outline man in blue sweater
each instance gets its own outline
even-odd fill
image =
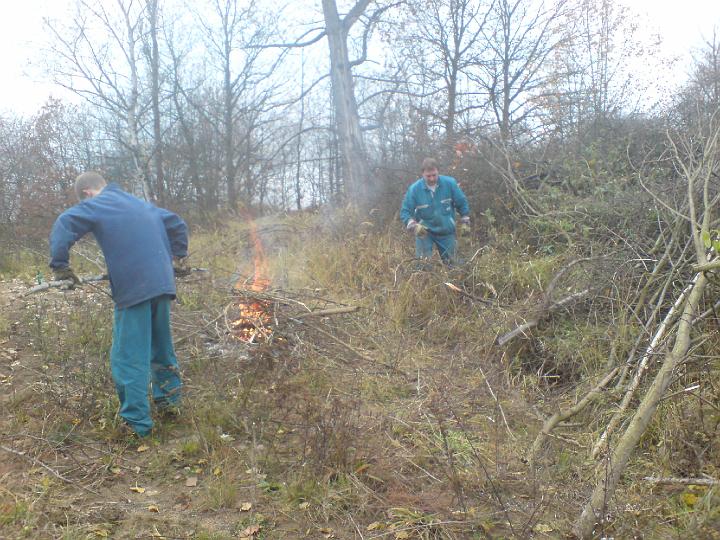
[[[63,212],[56,220],[50,236],[50,265],[57,279],[79,281],[69,265],[69,253],[71,246],[87,233],[92,233],[102,250],[108,270],[112,294],[115,305],[112,348],[110,354],[111,372],[120,400],[120,415],[134,433],[141,437],[148,436],[153,426],[147,389],[152,383],[152,398],[158,409],[171,409],[179,405],[181,382],[170,330],[170,303],[176,293],[172,258],[181,259],[187,256],[188,232],[185,222],[176,214],[143,201],[124,191],[115,183],[107,184],[102,176],[95,172],[86,172],[76,178],[75,191],[80,203]]]
[[[468,200],[453,177],[439,175],[437,161],[428,157],[422,164],[422,176],[409,187],[402,203],[400,217],[407,229],[416,235],[416,257],[429,259],[432,255],[433,246],[435,244],[444,263],[453,263],[456,253],[456,226],[455,215],[457,211],[460,215],[460,234],[469,233],[470,225]]]

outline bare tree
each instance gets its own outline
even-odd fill
[[[530,3],[524,0],[495,0],[492,11],[492,21],[484,30],[487,47],[487,56],[483,64],[483,74],[473,79],[487,92],[501,138],[505,141],[510,140],[514,128],[532,116],[538,106],[534,101],[546,82],[547,74],[544,65],[546,60],[559,46],[563,39],[559,27],[568,0],[556,0],[548,7],[544,2]]]
[[[116,0],[111,4],[78,0],[76,14],[71,23],[65,28],[46,20],[46,26],[53,40],[50,46],[50,55],[54,60],[52,71],[56,82],[80,96],[94,106],[97,111],[109,114],[108,130],[121,146],[129,152],[133,168],[132,177],[141,187],[146,198],[153,199],[155,195],[147,176],[147,156],[141,144],[141,122],[147,106],[141,99],[139,53],[143,37],[145,16],[144,7],[139,0]],[[121,125],[122,129],[114,129],[113,123]]]
[[[239,194],[238,184],[241,162],[243,166],[245,195],[252,196],[253,184],[251,174],[250,151],[253,145],[252,138],[261,124],[260,116],[267,108],[274,89],[267,84],[269,75],[275,70],[281,58],[267,59],[262,56],[269,36],[268,22],[261,20],[261,14],[254,0],[249,0],[241,4],[239,0],[212,0],[211,9],[213,17],[209,21],[204,13],[196,12],[196,18],[201,24],[207,46],[213,61],[222,74],[221,89],[222,107],[220,117],[216,118],[205,109],[203,113],[216,127],[222,138],[222,146],[224,151],[223,170],[229,206],[236,208]]]
[[[151,88],[151,96],[154,146],[153,153],[153,159],[155,167],[155,192],[159,203],[164,204],[165,194],[165,179],[163,167],[163,153],[160,102],[160,56],[158,42],[158,32],[159,0],[146,0],[146,8],[149,24],[149,36],[150,42],[149,53]]]
[[[635,74],[636,67],[642,60],[647,65],[653,54],[656,38],[639,36],[637,25],[629,9],[611,0],[583,0],[566,12],[565,37],[554,54],[548,59],[550,75],[542,97],[549,122],[562,136],[576,136],[577,145],[586,144],[585,133],[592,137],[599,137],[609,121],[635,110],[645,94]]]
[[[439,94],[443,96],[443,112],[429,112],[439,118],[443,125],[448,146],[452,145],[456,138],[458,118],[480,109],[485,109],[488,97],[467,85],[468,77],[472,72],[478,77],[485,45],[483,33],[493,1],[475,0],[430,0],[411,4],[411,16],[408,22],[412,29],[406,39],[409,45],[407,52],[417,71],[430,78],[432,87],[419,90],[418,95]]]

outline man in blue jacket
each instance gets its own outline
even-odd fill
[[[50,236],[50,265],[57,279],[79,281],[69,265],[69,253],[71,246],[87,233],[92,233],[102,250],[108,270],[112,294],[115,305],[112,348],[110,353],[111,371],[120,401],[120,415],[134,433],[141,437],[147,436],[153,427],[147,389],[152,383],[152,399],[159,409],[171,409],[179,405],[181,382],[170,330],[170,303],[176,294],[173,260],[187,257],[188,231],[185,222],[175,214],[134,197],[113,183],[107,185],[103,177],[95,172],[86,172],[76,178],[75,191],[80,203],[63,212],[56,220]]]
[[[439,175],[437,161],[428,157],[422,164],[422,176],[409,187],[402,203],[400,217],[408,230],[415,233],[416,241],[416,257],[429,259],[432,255],[433,245],[436,245],[443,262],[451,263],[455,260],[456,246],[456,211],[460,214],[460,230],[462,234],[469,232],[470,219],[468,200],[453,177]]]

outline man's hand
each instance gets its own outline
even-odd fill
[[[459,231],[458,231],[460,236],[468,236],[471,232],[470,221],[469,217],[462,217],[461,220],[459,227]]]
[[[191,274],[191,269],[186,266],[186,258],[174,257],[174,274],[176,278],[183,277],[187,276]]]
[[[181,267],[183,266],[177,267],[177,266],[173,268],[175,277],[177,278],[180,277],[185,277],[191,274],[192,273],[192,269],[185,267]]]
[[[416,223],[414,231],[416,236],[420,238],[424,238],[426,237],[428,233],[428,229],[423,225],[419,223]]]
[[[54,269],[54,279],[57,281],[69,281],[73,282],[67,287],[71,289],[80,284],[81,282],[74,272],[70,267]]]

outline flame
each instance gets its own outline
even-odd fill
[[[249,299],[245,301],[239,301],[237,305],[238,317],[230,323],[236,339],[249,343],[266,340],[272,335],[270,310],[270,302],[256,299]],[[253,274],[252,279],[248,284],[248,280],[238,280],[234,287],[238,291],[261,292],[266,291],[271,282],[268,270],[267,261],[255,220],[251,216],[246,215],[249,225],[249,233],[253,248]]]

